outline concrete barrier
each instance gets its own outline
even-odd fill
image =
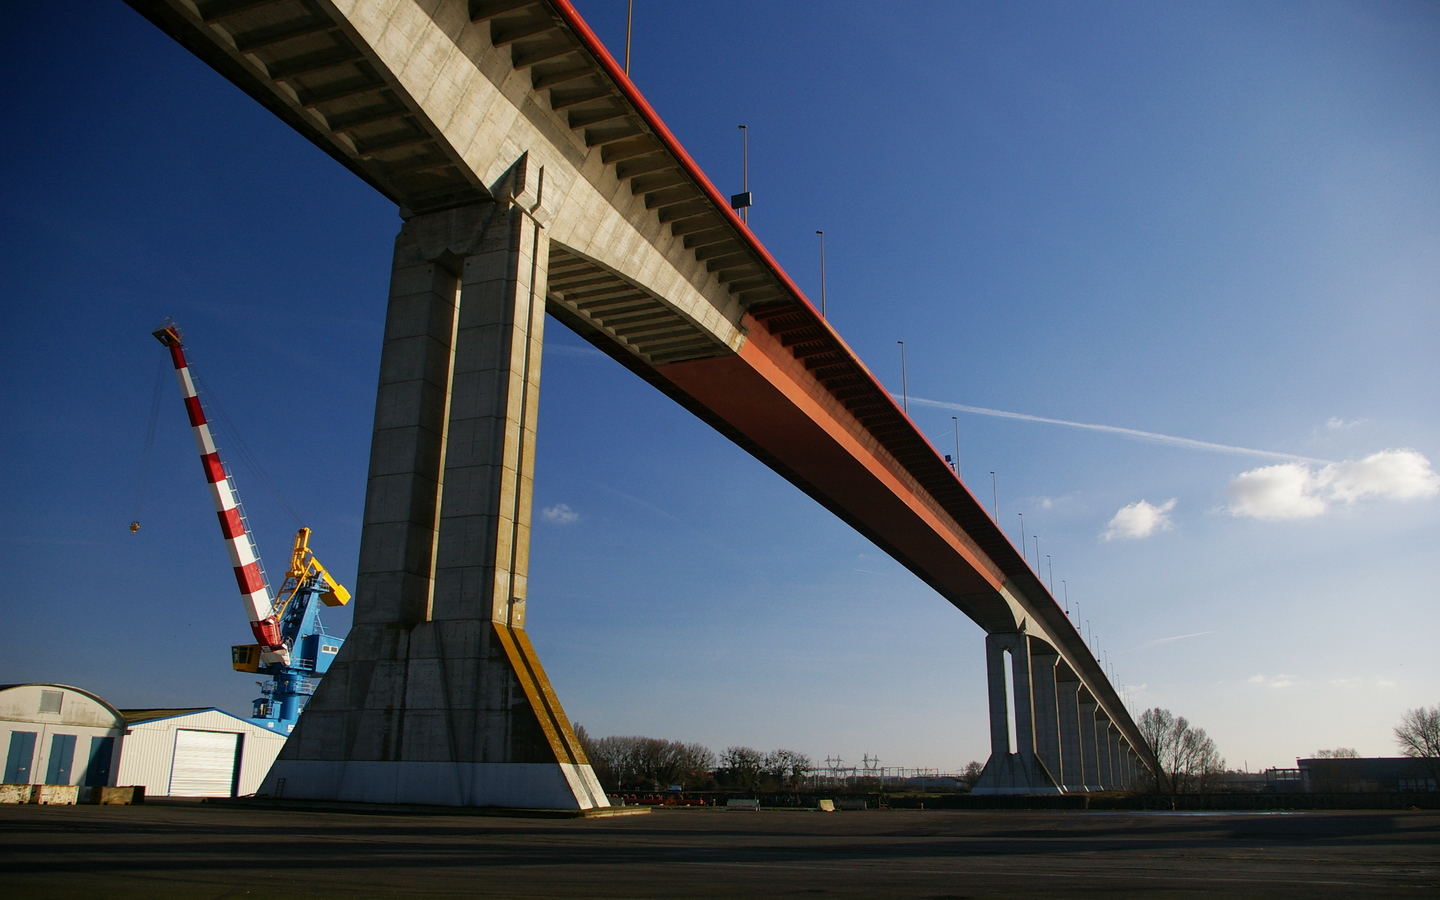
[[[760,811],[760,804],[758,799],[729,799],[726,804],[726,809],[735,809]]]
[[[89,793],[83,802],[95,805],[134,805],[144,803],[145,787],[141,786],[118,786],[96,787],[88,789]]]
[[[10,784],[0,784],[0,804],[27,804],[31,802],[34,792],[34,785],[28,784]]]
[[[79,787],[75,785],[35,785],[31,803],[41,805],[75,805],[78,799]]]

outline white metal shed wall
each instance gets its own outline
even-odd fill
[[[172,771],[179,730],[239,734],[240,772],[237,793],[242,796],[255,792],[284,744],[285,738],[222,711],[213,709],[133,723],[124,741],[117,784],[144,785],[148,796],[167,796],[171,794]]]

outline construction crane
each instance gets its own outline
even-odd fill
[[[311,529],[302,527],[296,535],[290,566],[279,590],[273,595],[233,482],[218,452],[185,357],[181,332],[168,318],[153,334],[169,350],[249,622],[256,643],[232,646],[232,668],[237,671],[267,675],[271,680],[260,683],[262,696],[254,701],[253,723],[288,736],[313,691],[317,679],[325,674],[344,640],[326,632],[319,616],[319,604],[334,607],[346,605],[351,596],[318,561],[308,546]]]

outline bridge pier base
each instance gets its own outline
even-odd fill
[[[996,794],[1053,794],[1062,792],[1059,784],[1037,752],[1035,664],[1031,649],[1032,638],[1020,632],[986,635],[986,653],[992,753],[972,792],[977,795]],[[1039,664],[1042,679],[1048,662],[1048,704],[1043,689],[1039,715],[1054,717],[1054,661],[1046,655]],[[1011,741],[1010,721],[1013,715],[1015,743]],[[1048,735],[1056,734],[1053,726]]]
[[[390,803],[583,809],[609,805],[524,631],[535,436],[548,255],[547,234],[519,206],[499,201],[411,217],[397,236],[370,462],[353,629],[260,790],[275,797]]]

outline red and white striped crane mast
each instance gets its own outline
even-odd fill
[[[260,647],[263,662],[288,665],[290,653],[282,638],[278,617],[274,613],[274,603],[253,537],[248,531],[237,492],[221,460],[186,361],[181,335],[176,325],[168,321],[152,334],[169,350],[192,429],[252,632]]]

